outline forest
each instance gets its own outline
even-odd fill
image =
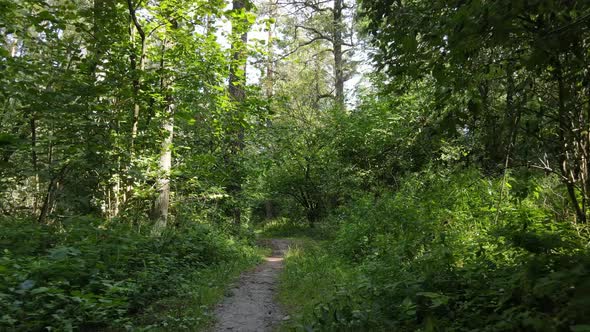
[[[0,331],[507,331],[590,332],[590,0],[0,0]],[[263,327],[225,327],[224,314],[259,275],[270,278],[263,295],[271,307]],[[254,302],[255,313],[265,314],[261,304]]]

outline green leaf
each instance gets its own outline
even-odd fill
[[[40,288],[36,288],[31,291],[31,294],[39,294],[44,293],[50,290],[50,288],[44,287],[38,287]]]

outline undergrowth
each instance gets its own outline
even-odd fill
[[[346,290],[343,286],[355,282],[359,277],[355,270],[340,258],[329,253],[325,246],[314,241],[306,241],[301,245],[292,247],[286,254],[286,262],[284,271],[281,275],[280,282],[279,300],[285,307],[293,319],[283,324],[282,330],[307,330],[312,329],[316,318],[321,318],[324,302],[335,294]],[[349,305],[356,306],[356,304],[350,301]]]
[[[259,236],[266,238],[280,237],[293,238],[302,238],[302,237],[321,240],[327,240],[333,238],[336,229],[336,225],[328,223],[317,223],[311,228],[308,223],[300,220],[294,220],[284,217],[274,219],[265,221],[258,225],[258,229],[257,232]]]
[[[261,257],[248,241],[231,238],[209,226],[194,224],[169,229],[160,236],[146,235],[127,225],[115,223],[107,224],[95,218],[78,217],[50,225],[42,225],[30,220],[0,219],[2,231],[0,235],[0,330],[30,331],[53,330],[60,331],[83,330],[193,330],[210,322],[207,312],[208,307],[222,297],[224,285],[244,268],[257,262]]]
[[[281,298],[294,315],[294,322],[286,326],[286,330],[320,331],[590,331],[590,259],[586,226],[573,224],[559,194],[563,190],[556,181],[545,178],[518,182],[509,177],[503,185],[501,181],[483,177],[475,171],[456,174],[419,174],[408,177],[398,192],[361,196],[332,216],[331,223],[340,223],[341,227],[333,242],[290,252],[287,258],[285,272],[281,280]]]

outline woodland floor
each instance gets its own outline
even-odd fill
[[[234,287],[230,289],[230,293],[215,310],[216,324],[212,331],[238,331],[242,332],[257,331],[272,331],[285,317],[280,307],[275,301],[275,297],[278,281],[278,276],[283,267],[283,257],[289,246],[289,240],[281,239],[268,239],[264,244],[272,248],[272,253],[264,262],[251,271],[244,273]]]

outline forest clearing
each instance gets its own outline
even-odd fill
[[[590,332],[590,0],[0,0],[0,331],[454,331]]]

